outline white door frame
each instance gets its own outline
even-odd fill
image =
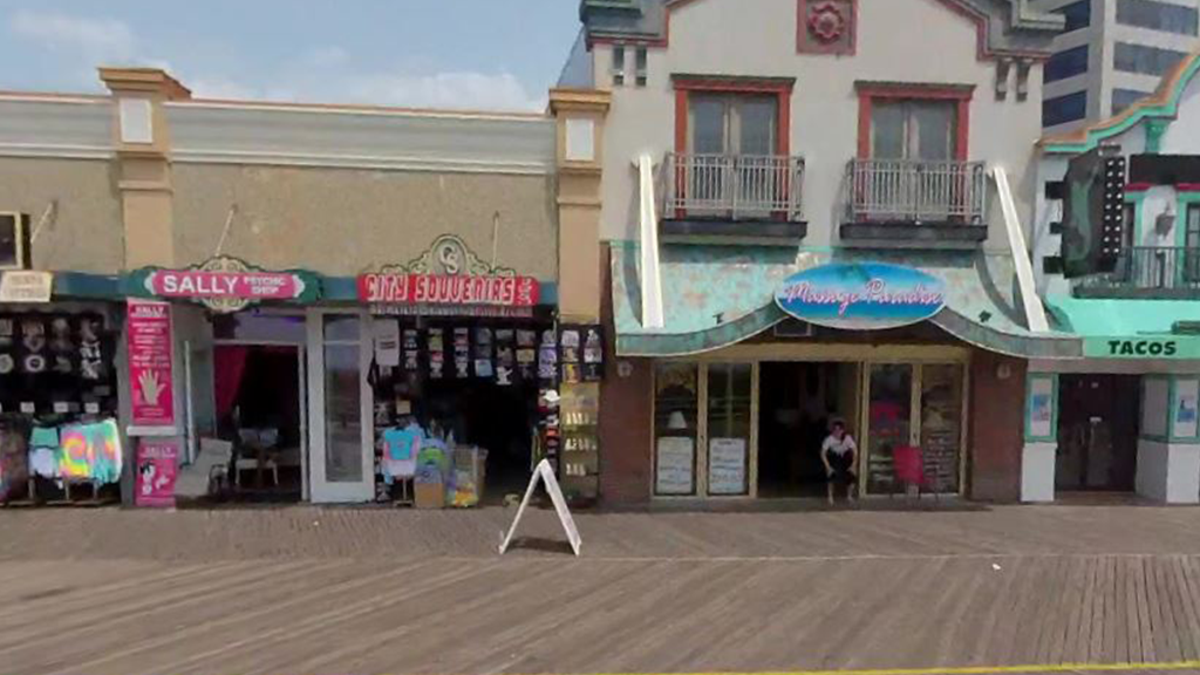
[[[362,310],[350,308],[343,310],[327,308],[312,308],[307,311],[308,379],[310,441],[309,445],[310,499],[315,503],[361,503],[374,500],[374,444],[373,391],[367,380],[373,349],[370,314]],[[331,315],[358,317],[360,321],[359,330],[360,408],[362,480],[357,482],[328,482],[325,475],[326,430],[324,349],[326,345],[324,337],[324,318]]]

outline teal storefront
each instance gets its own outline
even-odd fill
[[[626,367],[607,387],[606,409],[626,422],[608,428],[605,447],[622,449],[606,479],[618,500],[810,498],[826,494],[819,450],[833,420],[843,421],[859,447],[857,496],[872,497],[912,492],[1016,501],[1018,497],[1026,364],[1032,359],[1051,360],[1082,357],[1081,341],[1062,332],[1034,333],[1024,327],[1010,257],[974,251],[803,249],[763,246],[665,245],[660,256],[663,322],[650,326],[644,317],[637,245],[616,243],[610,251],[616,359]],[[979,396],[990,387],[1012,392],[1011,400]],[[639,417],[635,405],[651,411]],[[988,418],[1011,420],[995,425]]]
[[[1200,384],[1200,303],[1191,300],[1081,298],[1069,296],[1050,296],[1046,303],[1059,326],[1081,337],[1084,359],[1035,363],[1035,368],[1042,371],[1043,389],[1054,390],[1054,425],[1027,432],[1028,448],[1033,448],[1027,472],[1026,501],[1051,501],[1078,492],[1124,492],[1161,503],[1200,503],[1200,430],[1197,426],[1198,388]],[[1036,409],[1031,408],[1029,426],[1035,426]]]

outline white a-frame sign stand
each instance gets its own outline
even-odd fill
[[[551,465],[548,460],[542,460],[537,466],[534,471],[529,484],[510,529],[500,545],[499,552],[502,556],[509,546],[524,512],[530,501],[535,489],[540,481],[544,484],[551,498],[558,516],[575,555],[580,556],[581,539]]]

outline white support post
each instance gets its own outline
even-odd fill
[[[991,172],[996,184],[1022,299],[1025,314],[1030,331],[1037,333],[1050,332],[1045,310],[1037,293],[1032,265],[1005,168],[993,165]]]
[[[661,329],[665,325],[659,252],[658,224],[654,191],[653,160],[649,154],[641,154],[638,159],[640,186],[640,261],[642,312],[642,324],[644,328]]]

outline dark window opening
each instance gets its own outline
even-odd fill
[[[1070,94],[1048,99],[1043,102],[1042,118],[1044,127],[1051,127],[1082,119],[1087,116],[1087,91],[1081,91]]]
[[[1150,95],[1148,92],[1134,90],[1115,88],[1112,93],[1112,114],[1117,115],[1130,107],[1138,101]]]
[[[1118,42],[1115,46],[1114,53],[1114,68],[1119,71],[1159,76],[1164,74],[1179,63],[1187,55],[1182,52],[1134,44]]]
[[[1087,44],[1063,51],[1055,54],[1046,63],[1044,71],[1044,82],[1049,83],[1082,74],[1088,72],[1089,52]]]
[[[1183,6],[1155,0],[1118,0],[1117,9],[1117,23],[1124,25],[1144,28],[1183,35],[1197,36],[1198,20],[1200,13],[1196,8]]]
[[[1066,20],[1063,33],[1068,33],[1077,30],[1089,27],[1091,14],[1091,0],[1078,0],[1078,1],[1064,6],[1057,10],[1059,13],[1063,14]]]

